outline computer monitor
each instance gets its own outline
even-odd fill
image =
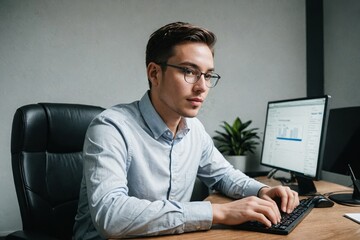
[[[316,189],[313,180],[319,178],[322,143],[327,108],[328,96],[322,96],[320,97],[315,97],[291,99],[268,102],[266,114],[266,118],[261,158],[261,164],[272,168],[290,172],[294,179],[295,183],[289,186],[301,195],[307,195],[316,193]]]
[[[329,116],[328,120],[325,144],[322,169],[327,172],[343,175],[350,179],[350,176],[354,187],[354,191],[347,193],[339,193],[333,194],[329,197],[336,202],[346,204],[353,204],[360,205],[359,182],[356,178],[360,178],[360,107],[347,107],[345,108],[337,108],[329,110]]]

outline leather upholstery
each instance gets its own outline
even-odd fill
[[[20,209],[23,227],[23,231],[10,234],[6,239],[71,239],[74,220],[77,208],[82,171],[82,150],[84,138],[87,128],[92,119],[104,109],[100,107],[76,104],[44,103],[25,105],[16,110],[13,121],[11,140],[12,165],[14,181]]]

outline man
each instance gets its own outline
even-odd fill
[[[80,194],[79,206],[74,229],[76,239],[118,238],[182,233],[191,231],[206,230],[218,223],[231,225],[238,224],[251,220],[257,220],[269,226],[280,221],[280,212],[273,198],[277,197],[281,198],[281,209],[289,213],[300,203],[297,194],[286,187],[268,187],[248,177],[231,166],[214,146],[212,139],[205,131],[202,125],[196,117],[211,87],[216,85],[220,76],[214,72],[214,53],[215,35],[207,30],[187,23],[177,22],[164,26],[151,35],[147,45],[146,56],[147,73],[150,89],[140,100],[129,104],[118,105],[106,110],[94,119],[88,129],[84,145],[84,174]],[[238,200],[224,204],[212,204],[207,201],[189,202],[197,175],[208,186]]]

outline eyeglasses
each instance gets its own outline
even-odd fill
[[[215,87],[221,77],[217,74],[212,72],[206,73],[202,73],[200,70],[188,67],[184,67],[170,64],[164,63],[159,64],[162,66],[167,66],[179,69],[184,73],[184,79],[187,83],[194,84],[200,79],[203,74],[206,82],[206,86],[210,88],[211,88]]]

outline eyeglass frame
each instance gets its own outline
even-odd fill
[[[222,77],[219,74],[215,73],[204,73],[202,72],[198,69],[193,69],[188,67],[169,64],[165,62],[166,63],[159,63],[160,66],[165,67],[169,66],[183,71],[185,83],[186,82],[190,84],[194,84],[199,81],[202,75],[204,75],[204,78],[206,82],[206,86],[209,88],[214,88],[217,84],[220,81],[218,80]],[[194,71],[199,73],[201,73],[197,75],[195,74],[193,75],[197,78],[195,82],[188,82],[186,79],[187,71]],[[211,80],[212,77],[217,77],[215,78],[215,82],[213,85],[209,86],[208,83],[212,83],[208,80]],[[208,74],[212,76],[207,80],[206,75],[208,75]]]

